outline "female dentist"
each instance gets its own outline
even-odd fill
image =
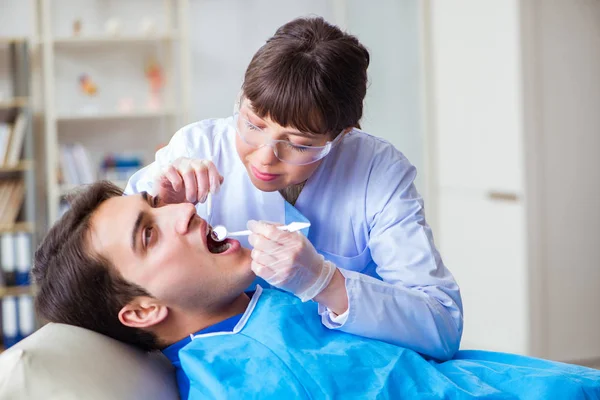
[[[194,202],[200,215],[231,230],[242,230],[247,226],[253,232],[247,242],[253,246],[252,271],[272,285],[291,292],[305,301],[311,299],[319,303],[319,312],[326,327],[392,343],[440,360],[450,359],[458,349],[462,331],[462,305],[459,289],[435,247],[431,230],[425,220],[423,202],[414,185],[416,170],[402,154],[387,142],[359,130],[367,84],[368,51],[356,39],[320,18],[301,18],[283,25],[255,54],[246,71],[239,107],[231,118],[204,120],[184,127],[175,134],[168,145],[157,152],[155,162],[136,173],[129,182],[126,193],[148,192],[157,195],[161,203]],[[255,220],[285,223],[307,219],[311,225],[307,236],[277,230],[272,225]],[[214,197],[209,210],[206,202],[209,191]]]

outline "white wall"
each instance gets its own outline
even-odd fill
[[[236,0],[191,0],[190,15],[190,32],[193,97],[191,103],[191,114],[193,121],[207,118],[224,117],[231,115],[235,99],[240,90],[246,68],[253,55],[266,40],[273,35],[278,27],[298,16],[319,15],[328,20],[334,20],[334,11],[331,1],[316,0],[294,1],[258,0],[254,1]]]
[[[366,98],[365,111],[362,127],[370,133],[388,140],[404,153],[418,169],[417,186],[423,194],[425,180],[423,127],[422,120],[423,68],[421,64],[420,5],[418,0],[379,0],[375,2],[366,2],[362,0],[348,0],[346,4],[347,10],[346,21],[348,30],[357,36],[370,52],[371,62],[369,69],[369,87]]]

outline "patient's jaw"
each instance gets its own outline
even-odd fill
[[[155,207],[152,197],[143,195],[112,197],[104,203],[92,214],[89,244],[94,252],[108,259],[125,279],[144,288],[152,297],[138,298],[121,310],[119,317],[125,325],[143,328],[152,327],[163,332],[162,336],[178,336],[171,331],[194,329],[183,336],[203,328],[203,324],[210,320],[214,323],[230,310],[233,304],[241,304],[233,308],[245,308],[243,291],[250,285],[255,276],[250,268],[250,250],[241,247],[237,241],[224,253],[214,254],[207,249],[208,224],[197,216],[194,205],[187,203]]]

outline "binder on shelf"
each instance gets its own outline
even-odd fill
[[[17,299],[13,296],[7,296],[2,299],[2,323],[3,345],[6,349],[17,343],[20,339],[18,323],[18,312]]]
[[[77,169],[74,158],[70,149],[70,146],[66,145],[60,145],[60,156],[59,161],[61,169],[62,176],[64,183],[71,185],[78,185]]]
[[[0,234],[0,261],[4,278],[4,281],[7,286],[11,286],[15,284],[16,272],[15,246],[14,241],[14,234],[10,233]]]
[[[22,110],[17,116],[13,128],[11,138],[9,142],[8,150],[4,164],[4,166],[11,167],[16,166],[20,160],[23,147],[24,140],[26,132],[27,124],[27,118],[24,112]]]
[[[75,185],[92,184],[96,179],[96,174],[88,150],[82,145],[78,143],[71,145],[60,145],[60,163],[63,180],[67,185]]]
[[[73,157],[78,168],[77,171],[80,184],[90,184],[96,181],[96,177],[95,170],[94,170],[90,155],[86,148],[80,143],[77,143],[72,146]]]
[[[32,264],[31,241],[31,235],[23,232],[15,234],[15,262],[16,266],[15,271],[15,284],[21,286],[26,286],[30,284],[30,273]]]
[[[30,335],[34,332],[35,328],[35,316],[33,298],[31,295],[20,295],[18,299],[18,326],[19,328],[17,336],[20,340]]]
[[[3,166],[7,155],[11,134],[11,128],[9,124],[5,123],[0,123],[0,167]]]

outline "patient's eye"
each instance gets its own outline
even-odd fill
[[[150,227],[146,227],[143,232],[143,242],[144,248],[147,248],[150,244],[154,235],[154,230],[152,226],[148,226]]]

